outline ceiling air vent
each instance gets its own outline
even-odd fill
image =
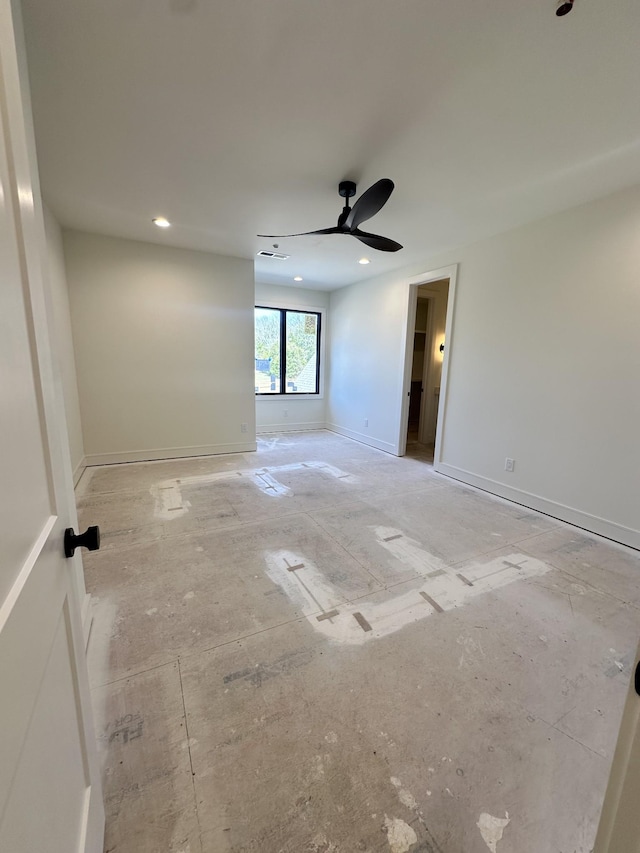
[[[257,253],[257,256],[262,257],[275,259],[282,260],[287,260],[290,256],[285,254],[264,250],[262,250]]]

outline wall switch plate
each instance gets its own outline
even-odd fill
[[[284,410],[283,415],[286,419],[288,416],[288,410]]]
[[[515,466],[515,460],[509,457],[505,458],[505,471],[510,472],[514,472]]]
[[[368,418],[365,418],[364,421],[364,426],[368,428],[369,422]]]
[[[246,433],[247,431],[248,426],[247,423],[241,423],[241,433]]]

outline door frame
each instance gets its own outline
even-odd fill
[[[404,362],[402,368],[402,376],[399,386],[401,390],[399,428],[396,454],[404,457],[406,450],[409,409],[409,400],[413,352],[414,333],[419,286],[448,278],[449,283],[445,329],[445,341],[437,418],[434,454],[434,470],[439,471],[442,458],[442,450],[449,383],[449,363],[453,340],[454,313],[458,264],[452,264],[411,277],[407,282],[407,311],[404,335]]]
[[[638,759],[640,755],[640,697],[636,691],[636,670],[640,665],[640,645],[636,654],[619,731],[617,743],[612,762],[608,784],[601,812],[593,853],[617,853],[622,850],[635,853],[640,850],[640,813],[637,807],[637,797],[640,786],[640,772]]]

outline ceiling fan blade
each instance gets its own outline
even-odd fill
[[[355,203],[345,223],[346,227],[352,230],[357,228],[359,224],[373,217],[387,202],[394,188],[394,184],[392,180],[385,178],[378,181],[367,190],[363,194]]]
[[[397,242],[388,238],[354,229],[350,233],[364,243],[372,248],[382,251],[389,252],[396,252],[404,247]]]
[[[285,235],[257,235],[258,237],[277,238],[282,238],[299,236],[318,235],[338,233],[343,233],[345,229],[334,226],[334,227],[307,232],[303,232]]]

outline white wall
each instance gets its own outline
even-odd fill
[[[85,451],[88,464],[250,450],[255,449],[255,428],[253,328],[254,281],[252,261],[66,230],[63,236],[70,300]],[[247,424],[247,433],[241,433],[241,423]]]
[[[328,421],[338,430],[392,451],[398,441],[409,278],[422,272],[459,262],[453,330],[447,345],[449,367],[441,471],[640,548],[640,188],[633,188],[433,259],[416,268],[354,285],[331,294],[330,318],[332,338]],[[507,455],[517,461],[512,475],[503,470]],[[369,416],[369,432],[363,433],[362,418]]]
[[[321,380],[320,395],[316,397],[298,397],[278,395],[269,398],[256,396],[256,425],[258,433],[324,428],[326,419],[324,384],[324,345],[328,332],[327,316],[329,301],[329,293],[320,291],[255,282],[255,304],[285,308],[298,308],[322,311],[321,336]]]
[[[76,371],[70,314],[70,309],[61,229],[57,221],[47,207],[43,206],[50,291],[53,323],[52,332],[52,345],[56,356],[61,382],[69,444],[71,463],[76,483],[83,469],[84,452]]]
[[[327,428],[392,453],[396,452],[399,434],[407,318],[407,277],[401,275],[368,280],[330,293]]]

